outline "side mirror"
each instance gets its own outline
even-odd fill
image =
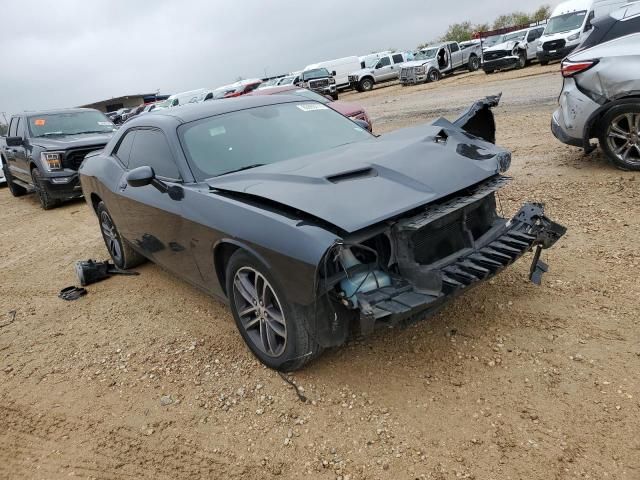
[[[334,70],[331,72],[332,76],[336,76],[337,74],[335,70]]]
[[[365,121],[365,120],[357,119],[352,120],[362,128],[370,132],[371,131],[371,127],[368,122]]]
[[[132,187],[140,187],[149,185],[153,182],[155,178],[155,174],[153,168],[147,166],[143,166],[134,169],[129,172],[126,177],[127,183]]]
[[[585,32],[590,31],[593,27],[590,20],[585,24],[584,31]]]
[[[381,65],[383,64],[380,63],[376,64],[376,65],[375,69],[379,69],[383,66]]]
[[[23,146],[24,142],[22,138],[20,137],[7,137],[6,140],[6,145],[9,147],[18,147]]]

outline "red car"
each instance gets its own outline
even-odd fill
[[[315,92],[295,86],[289,85],[290,86],[271,87],[255,90],[248,95],[275,95],[279,94],[290,95],[298,95],[324,104],[345,116],[353,120],[360,120],[365,121],[368,125],[368,130],[372,132],[372,124],[364,108],[358,105],[342,101],[336,101]]]

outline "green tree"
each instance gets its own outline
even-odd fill
[[[471,39],[474,31],[472,24],[468,21],[460,23],[450,25],[447,31],[443,36],[441,40],[444,41],[455,41],[459,42],[466,41]]]
[[[509,15],[501,15],[494,20],[493,27],[494,30],[511,26],[512,17],[509,13]]]
[[[532,17],[532,21],[541,21],[550,18],[551,14],[551,7],[548,5],[543,5],[537,10],[533,13]]]
[[[511,14],[511,25],[515,26],[522,25],[527,25],[531,23],[532,23],[532,18],[529,14],[522,12],[515,12]]]

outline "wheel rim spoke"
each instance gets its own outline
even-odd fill
[[[242,267],[235,274],[233,285],[233,303],[242,327],[246,333],[246,337],[253,346],[265,354],[272,357],[278,357],[284,352],[287,340],[287,331],[285,318],[279,301],[272,287],[264,276],[251,267]]]

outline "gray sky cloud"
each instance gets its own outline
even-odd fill
[[[156,0],[152,2],[124,0],[27,0],[19,2],[3,2],[0,11],[0,111],[13,112],[27,110],[73,106],[127,94],[159,91],[171,93],[203,87],[214,87],[234,81],[238,77],[259,77],[292,71],[320,61],[390,48],[409,49],[440,36],[450,23],[463,21],[490,22],[498,15],[516,10],[532,11],[543,4],[557,5],[558,0],[537,0],[506,2],[499,0],[484,0],[377,2],[326,0],[320,3],[289,0],[244,0],[240,3],[204,0]]]

